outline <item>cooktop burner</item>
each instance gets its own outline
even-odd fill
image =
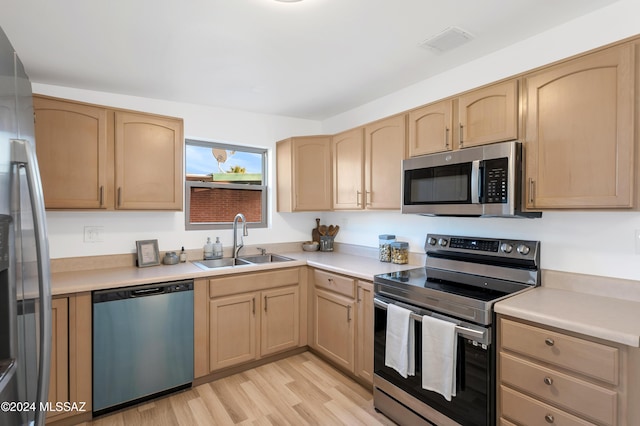
[[[379,275],[378,276],[379,280],[424,288],[461,296],[481,301],[491,301],[505,296],[509,294],[508,292],[448,282],[443,280],[429,278],[425,267]]]

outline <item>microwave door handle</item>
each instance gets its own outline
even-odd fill
[[[472,162],[471,179],[471,204],[480,204],[480,186],[481,182],[480,175],[480,160],[475,160]]]

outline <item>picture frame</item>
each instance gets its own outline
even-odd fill
[[[142,240],[136,241],[137,255],[137,267],[146,267],[158,265],[160,264],[160,258],[158,244],[158,240]]]

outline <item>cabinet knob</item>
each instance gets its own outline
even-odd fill
[[[547,376],[543,379],[545,384],[551,386],[553,384],[553,380],[552,378]]]
[[[548,414],[546,415],[545,416],[545,421],[550,424],[554,422],[554,416],[552,414]]]
[[[553,339],[549,338],[546,338],[545,340],[545,344],[548,346],[554,346],[555,343]]]

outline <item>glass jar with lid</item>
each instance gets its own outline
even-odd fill
[[[396,236],[389,234],[380,234],[379,237],[379,260],[382,262],[391,262],[391,243],[396,242]]]
[[[397,264],[407,264],[409,255],[409,243],[396,241],[390,244],[391,248],[391,259],[392,263]]]

